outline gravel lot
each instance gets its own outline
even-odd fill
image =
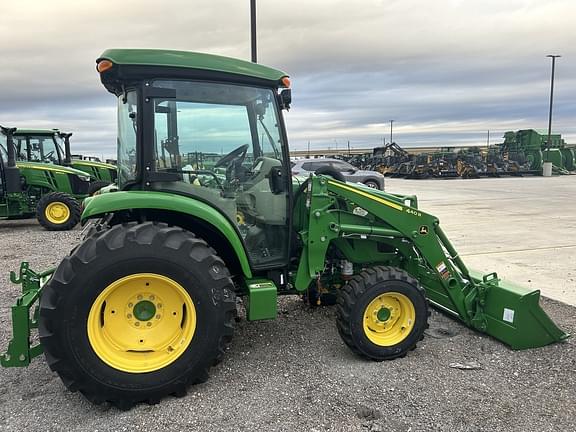
[[[335,329],[333,308],[308,309],[296,296],[281,299],[279,318],[275,321],[249,323],[243,320],[237,324],[234,340],[224,361],[213,370],[209,382],[191,388],[185,398],[165,398],[158,406],[139,405],[127,413],[105,406],[95,407],[78,394],[68,392],[55,374],[51,373],[43,358],[37,358],[28,369],[0,369],[0,431],[56,430],[77,431],[180,430],[429,431],[576,431],[576,340],[535,350],[514,352],[497,342],[473,332],[440,314],[433,312],[426,338],[404,359],[382,363],[368,362],[355,357],[342,343]],[[8,272],[17,268],[22,258],[27,258],[34,269],[45,269],[57,263],[78,242],[80,231],[61,233],[46,232],[34,221],[1,221],[0,226],[0,345],[4,350],[10,338],[10,308],[20,289],[9,283]],[[572,334],[576,332],[576,308],[544,298],[543,306],[559,325]],[[481,369],[463,370],[449,367],[454,362],[477,362]]]

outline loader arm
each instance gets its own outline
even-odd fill
[[[403,268],[419,281],[425,288],[428,300],[439,309],[460,320],[468,326],[491,335],[516,349],[535,347],[562,340],[569,336],[556,326],[539,306],[539,290],[532,291],[502,283],[495,272],[481,277],[471,274],[441,228],[437,218],[418,209],[414,198],[397,196],[337,181],[328,177],[318,176],[310,179],[306,193],[305,203],[308,219],[299,230],[303,248],[295,282],[296,289],[303,291],[323,271],[325,258],[331,244],[338,248],[343,255],[356,266],[377,265],[391,265]]]

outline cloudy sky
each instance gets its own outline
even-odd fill
[[[389,119],[394,119],[394,140],[404,146],[482,144],[490,129],[493,144],[507,130],[547,127],[550,69],[548,54],[562,54],[557,62],[553,130],[564,135],[568,142],[576,143],[576,6],[575,0],[346,0],[258,0],[259,61],[290,73],[293,85],[293,108],[286,116],[292,148],[335,146],[373,147],[389,137]],[[24,127],[56,127],[74,132],[74,151],[107,156],[115,154],[115,100],[99,83],[94,61],[105,48],[167,48],[207,52],[249,59],[249,0],[97,0],[3,0],[0,16],[0,124]]]

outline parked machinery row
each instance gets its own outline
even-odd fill
[[[514,131],[504,133],[504,142],[488,147],[472,147],[456,150],[452,148],[441,148],[437,151],[412,154],[394,143],[374,148],[372,154],[354,155],[346,160],[360,169],[375,170],[389,176],[415,179],[434,178],[450,178],[459,177],[463,178],[496,177],[503,175],[519,176],[524,175],[541,175],[543,161],[548,160],[553,163],[553,172],[557,174],[569,174],[576,171],[576,147],[567,145],[559,134],[552,135],[550,146],[547,146],[547,136],[533,129]]]

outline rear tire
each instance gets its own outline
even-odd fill
[[[407,352],[415,348],[418,341],[423,339],[424,331],[428,326],[429,312],[424,290],[415,279],[403,270],[391,267],[378,266],[363,271],[351,279],[339,292],[337,312],[337,328],[342,339],[351,350],[360,356],[377,361],[388,360],[405,356]]]
[[[51,192],[41,197],[38,203],[36,215],[39,222],[44,228],[50,231],[58,231],[71,230],[79,223],[81,214],[81,204],[73,197],[65,193],[59,192]]]
[[[48,365],[57,372],[69,391],[79,391],[88,399],[97,404],[107,401],[122,409],[128,409],[139,402],[156,403],[166,395],[184,395],[189,385],[206,381],[210,367],[221,358],[232,337],[236,309],[234,287],[225,264],[205,242],[186,230],[159,223],[146,222],[117,225],[97,235],[89,237],[59,265],[52,279],[44,289],[40,301],[39,333]]]

